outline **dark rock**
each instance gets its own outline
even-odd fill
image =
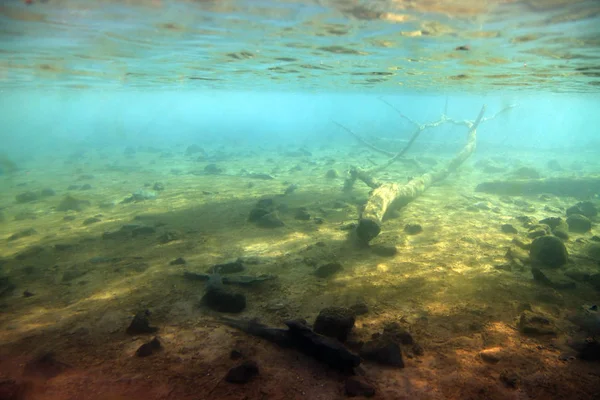
[[[259,218],[255,221],[258,226],[265,228],[276,228],[281,227],[285,225],[281,220],[278,215],[276,211],[275,211],[263,215],[263,216]]]
[[[91,217],[86,219],[85,219],[82,224],[83,225],[85,226],[93,224],[98,222],[102,222],[100,221],[102,220],[96,217]]]
[[[359,354],[364,359],[376,362],[383,365],[388,365],[403,368],[404,364],[401,350],[399,344],[384,336],[365,343]]]
[[[563,242],[555,236],[546,235],[537,238],[533,241],[530,250],[530,258],[533,263],[543,267],[556,268],[560,267],[566,264],[568,260],[568,255],[567,250]]]
[[[342,265],[340,263],[336,262],[332,262],[330,263],[324,264],[320,266],[314,271],[314,275],[315,275],[320,278],[327,278],[343,269]]]
[[[182,265],[186,264],[186,260],[184,258],[180,257],[176,259],[171,261],[169,264],[172,265]]]
[[[293,346],[302,352],[344,373],[353,373],[354,368],[360,364],[360,358],[356,355],[345,348],[341,343],[334,339],[315,333],[306,325],[305,321],[299,320],[294,320],[285,322],[289,329],[288,335]]]
[[[354,326],[355,320],[355,314],[351,309],[343,307],[328,307],[322,310],[321,310],[315,321],[313,328],[314,332],[337,339],[342,342],[346,341],[349,334]]]
[[[382,336],[386,337],[391,340],[397,343],[404,345],[410,345],[414,344],[414,340],[411,334],[407,330],[403,328],[396,322],[392,322],[385,325],[384,330]]]
[[[374,245],[372,246],[371,247],[371,251],[375,254],[382,257],[392,257],[396,255],[397,253],[397,249],[395,246],[387,245]]]
[[[164,185],[161,183],[158,182],[154,184],[152,188],[155,191],[164,191],[165,189]]]
[[[547,275],[550,271],[546,273],[542,272],[538,267],[532,267],[532,273],[534,280],[546,286],[561,290],[564,289],[574,289],[577,287],[574,281],[566,280],[564,276],[556,278],[550,279]]]
[[[230,353],[230,357],[228,357],[232,360],[237,360],[243,357],[243,355],[239,350],[233,349]]]
[[[579,233],[583,233],[587,232],[591,229],[592,225],[590,220],[586,217],[580,214],[573,214],[568,216],[566,221],[569,227],[569,231]]]
[[[150,326],[149,322],[150,310],[145,310],[137,313],[134,317],[131,323],[126,331],[129,334],[134,335],[139,334],[154,333],[158,331],[158,328]]]
[[[141,357],[146,357],[151,355],[162,347],[160,342],[157,337],[155,337],[150,341],[141,345],[136,351],[136,356]]]
[[[346,396],[351,397],[355,397],[360,396],[369,398],[375,396],[375,388],[371,385],[363,378],[355,376],[347,379],[345,383],[345,392]]]
[[[528,311],[523,311],[519,319],[518,325],[519,331],[528,336],[556,336],[556,331],[550,319],[540,314],[536,314],[532,312]]]
[[[422,226],[419,224],[415,223],[411,223],[406,225],[405,224],[404,230],[407,234],[412,235],[414,235],[422,232],[423,230]]]
[[[15,196],[17,203],[26,203],[35,201],[39,198],[38,194],[32,191],[28,191],[19,194]]]
[[[27,298],[32,297],[35,295],[35,294],[29,291],[30,290],[25,290],[23,293],[23,297]]]
[[[40,196],[43,197],[50,197],[55,195],[57,193],[51,188],[45,188],[40,192]]]
[[[250,211],[248,219],[249,222],[256,222],[266,215],[272,212],[273,211],[267,210],[269,209],[255,207]]]
[[[80,187],[81,186],[74,184],[72,184],[67,187],[67,190],[78,190]]]
[[[578,214],[582,215],[588,218],[592,218],[598,215],[598,210],[594,203],[587,201],[583,201],[585,202],[580,202],[573,206],[568,208],[566,212],[567,216]]]
[[[191,156],[196,154],[198,153],[205,154],[205,150],[201,147],[198,145],[195,144],[188,146],[185,151],[185,155],[187,156]]]
[[[295,219],[298,220],[302,220],[307,221],[305,220],[310,220],[311,216],[309,212],[304,208],[301,208],[297,210],[294,216]]]
[[[209,164],[205,166],[204,171],[206,174],[215,175],[223,173],[224,171],[223,169],[219,167],[215,164]]]
[[[600,243],[596,242],[592,242],[594,243],[589,243],[586,247],[585,251],[588,257],[592,258],[593,260],[600,261]]]
[[[221,287],[209,287],[204,295],[202,299],[203,303],[215,311],[227,313],[238,313],[243,311],[246,307],[246,298],[243,294],[231,292]]]
[[[80,188],[80,190],[84,191],[87,190],[91,190],[92,188],[92,186],[91,185],[86,183],[87,184],[83,184]]]
[[[518,232],[518,231],[513,225],[509,224],[502,224],[501,226],[501,230],[503,233],[512,234],[517,234]]]
[[[8,237],[9,242],[10,241],[17,240],[22,238],[31,236],[37,234],[37,231],[33,228],[27,228],[15,233]]]
[[[66,195],[56,208],[56,210],[61,212],[72,211],[81,211],[90,205],[90,201],[78,199],[70,195]]]
[[[39,245],[35,245],[31,247],[30,247],[23,251],[17,254],[15,257],[18,260],[24,260],[30,258],[36,257],[45,252],[46,250],[43,246]]]
[[[520,179],[538,179],[541,177],[539,172],[535,169],[530,167],[523,167],[516,169],[512,174],[515,178]]]
[[[246,383],[259,374],[259,369],[257,364],[255,361],[247,360],[241,364],[237,366],[230,369],[225,378],[226,381],[230,383]]]

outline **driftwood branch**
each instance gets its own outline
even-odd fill
[[[444,112],[437,121],[421,124],[411,119],[403,113],[392,104],[381,97],[379,99],[416,127],[416,128],[408,142],[404,148],[396,153],[381,149],[366,141],[362,137],[340,123],[333,121],[336,125],[343,129],[354,137],[359,142],[369,148],[377,152],[392,157],[384,163],[369,169],[363,169],[356,167],[350,168],[349,172],[344,184],[344,191],[350,191],[357,179],[361,181],[371,188],[378,188],[381,184],[376,181],[373,175],[384,170],[394,163],[403,159],[403,157],[423,131],[428,129],[437,127],[443,124],[448,123],[469,128],[473,125],[474,121],[468,120],[457,120],[446,115],[448,105],[447,98],[445,105]],[[517,106],[513,104],[502,109],[493,115],[481,119],[480,123],[491,120],[495,118],[502,113]],[[416,160],[406,160],[407,162],[416,163]]]
[[[482,121],[486,108],[484,105],[475,121],[462,121],[468,127],[467,142],[461,151],[448,163],[446,167],[436,172],[430,172],[412,180],[407,185],[400,185],[396,183],[388,183],[382,184],[374,189],[361,215],[357,229],[357,234],[360,239],[367,243],[373,239],[380,233],[382,220],[391,205],[396,201],[408,202],[417,197],[433,184],[444,179],[451,173],[455,171],[474,151],[476,146],[476,129]]]

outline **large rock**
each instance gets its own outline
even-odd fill
[[[346,341],[349,334],[354,326],[355,320],[355,314],[351,309],[343,307],[329,307],[322,310],[321,311],[316,319],[313,327],[315,332],[327,336],[335,338],[342,342]]]
[[[567,223],[569,227],[569,231],[579,233],[585,233],[591,230],[592,225],[590,220],[586,216],[579,214],[572,214],[567,217]]]
[[[568,252],[562,240],[555,236],[545,235],[537,238],[532,242],[530,250],[530,257],[533,264],[542,267],[557,268],[566,264],[568,259]]]

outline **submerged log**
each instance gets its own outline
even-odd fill
[[[483,118],[486,108],[484,104],[477,118],[474,122],[467,121],[467,125],[469,129],[467,137],[467,143],[459,153],[449,162],[445,168],[435,172],[430,172],[412,180],[408,184],[402,185],[395,183],[388,183],[382,184],[375,188],[371,194],[363,212],[360,217],[356,232],[359,239],[367,243],[379,235],[383,219],[392,204],[400,202],[407,203],[419,196],[433,184],[444,179],[451,173],[455,171],[474,151],[476,146],[476,130]]]
[[[591,177],[587,178],[552,178],[546,179],[524,180],[493,181],[480,183],[474,191],[493,194],[511,196],[521,196],[541,194],[552,194],[561,197],[565,197],[569,196],[579,198],[588,198],[596,194],[600,194],[600,177]]]

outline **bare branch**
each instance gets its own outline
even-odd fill
[[[388,156],[393,156],[396,154],[395,153],[380,149],[364,140],[357,134],[348,128],[337,122],[332,120],[332,122],[352,135],[359,142],[372,150]]]

